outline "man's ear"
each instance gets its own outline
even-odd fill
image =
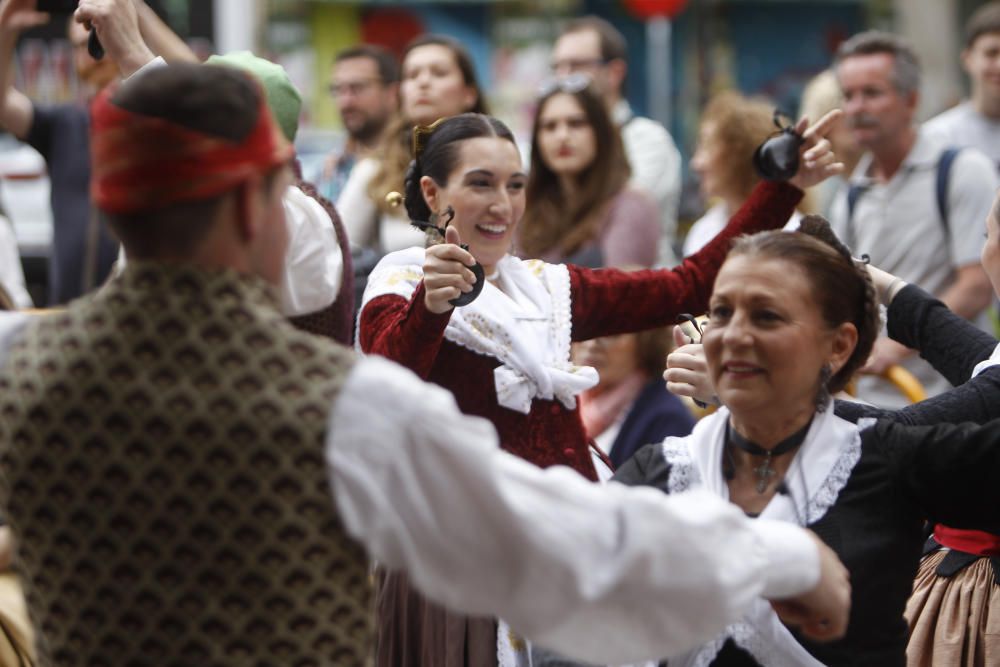
[[[440,210],[440,202],[441,190],[437,183],[430,177],[425,175],[421,177],[420,182],[421,191],[425,201],[432,212]]]
[[[971,55],[971,50],[968,48],[961,50],[960,59],[964,71],[971,76],[969,64],[969,60]]]
[[[615,58],[605,64],[605,75],[609,89],[622,97],[626,96],[623,89],[622,90],[627,71],[627,64],[622,58]]]
[[[263,218],[259,198],[260,178],[252,177],[238,185],[233,194],[235,198],[236,214],[235,222],[239,238],[246,243],[252,240],[259,234]]]

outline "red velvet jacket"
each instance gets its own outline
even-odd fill
[[[463,413],[485,417],[495,425],[503,448],[539,466],[567,464],[590,479],[597,480],[578,409],[567,410],[558,400],[534,399],[529,415],[499,406],[494,388],[493,371],[500,363],[497,359],[478,354],[443,338],[452,310],[436,316],[425,308],[422,282],[408,301],[397,295],[384,295],[371,300],[360,313],[360,344],[363,352],[383,355],[410,368],[423,378],[450,389]],[[570,265],[573,341],[658,327],[673,323],[681,312],[704,313],[715,278],[734,236],[783,227],[803,195],[800,190],[785,184],[762,183],[714,240],[674,269],[625,272],[613,269],[590,270]]]

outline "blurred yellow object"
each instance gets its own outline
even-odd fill
[[[881,377],[890,383],[911,403],[917,403],[927,398],[926,391],[918,379],[904,367],[895,364],[882,373]],[[856,378],[852,379],[844,390],[849,395],[853,397],[857,395]]]
[[[696,421],[714,413],[718,410],[718,406],[711,404],[707,404],[703,407],[690,398],[685,396],[679,396],[682,402],[694,417]]]
[[[895,365],[890,367],[883,372],[882,377],[888,381],[905,397],[912,403],[916,403],[925,400],[927,397],[926,391],[920,382],[912,373],[902,366]]]

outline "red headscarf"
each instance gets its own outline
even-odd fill
[[[91,109],[92,200],[99,209],[111,214],[129,214],[158,209],[171,204],[206,199],[219,195],[290,160],[294,149],[274,121],[262,92],[258,93],[259,106],[257,123],[252,132],[240,142],[198,132],[165,119],[133,113],[114,104],[111,99],[114,87],[109,87],[96,98]]]

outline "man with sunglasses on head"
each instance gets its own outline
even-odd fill
[[[379,143],[389,120],[398,107],[399,65],[394,55],[378,45],[362,44],[340,51],[335,57],[329,89],[340,115],[346,138],[325,160],[320,174],[314,180],[320,193],[332,201],[336,201],[356,162],[372,153]]]
[[[622,93],[628,69],[626,40],[620,31],[604,19],[594,16],[585,16],[569,22],[555,43],[552,56],[552,71],[558,78],[580,73],[591,78],[603,96],[613,119],[620,129],[627,159],[632,169],[632,184],[650,195],[659,208],[662,227],[659,260],[662,265],[674,265],[678,261],[673,247],[676,240],[677,212],[681,181],[679,151],[667,130],[659,123],[651,119],[635,115]]]

